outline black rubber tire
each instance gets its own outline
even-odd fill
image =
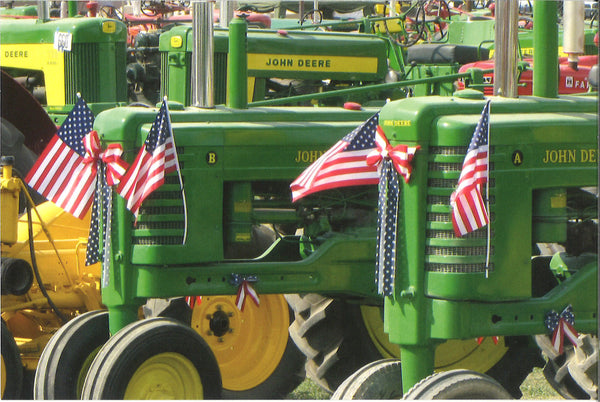
[[[40,357],[35,375],[33,395],[34,399],[80,399],[81,379],[85,377],[85,372],[92,356],[109,338],[108,310],[97,310],[88,312],[74,318],[60,328],[52,337],[45,347]]]
[[[222,395],[223,399],[283,399],[299,385],[305,378],[304,367],[305,357],[298,349],[290,336],[279,363],[271,375],[262,383],[252,388],[239,391],[223,388]],[[182,297],[172,299],[149,299],[143,307],[145,318],[160,316],[173,318],[189,326],[191,325],[192,319],[192,310]],[[291,323],[294,318],[293,312],[290,307],[289,311]],[[240,356],[241,360],[245,356]]]
[[[401,399],[403,394],[401,375],[401,363],[399,359],[383,359],[371,363],[361,368],[349,377],[340,385],[331,398],[333,400],[345,400],[368,399],[372,400],[391,399]]]
[[[288,302],[295,313],[295,320],[290,327],[290,335],[300,350],[306,357],[306,375],[325,390],[329,392],[335,391],[345,379],[357,370],[369,363],[384,358],[374,344],[364,324],[359,305],[347,303],[340,299],[332,299],[316,294],[307,294],[303,295],[285,295]],[[536,347],[529,346],[528,337],[505,337],[504,341],[509,350],[487,373],[501,383],[503,387],[517,399],[523,395],[519,387],[534,367],[542,367],[544,362],[540,357]]]
[[[192,363],[201,378],[204,399],[220,399],[222,388],[221,378],[217,362],[212,352],[204,340],[192,329],[171,318],[158,317],[139,321],[129,324],[111,337],[98,353],[91,365],[84,383],[82,394],[82,399],[124,399],[126,389],[135,372],[141,365],[154,356],[166,353],[173,353],[183,356]]]
[[[305,367],[306,375],[329,393],[335,391],[345,379],[361,367],[382,357],[373,344],[363,323],[360,312],[360,306],[347,303],[340,299],[332,299],[316,294],[299,295],[286,295],[287,302],[295,313],[295,320],[290,326],[289,333],[298,348],[307,358]]]
[[[404,399],[408,399],[412,400],[417,399],[429,400],[440,399],[450,400],[455,399],[477,399],[481,400],[492,399],[511,399],[511,395],[495,380],[489,376],[469,370],[451,370],[449,371],[436,373],[422,380],[416,384],[404,395]]]
[[[1,374],[3,383],[5,384],[2,393],[1,399],[20,399],[23,380],[23,367],[20,356],[20,352],[14,339],[4,320],[2,320],[1,337],[1,352],[3,367],[4,369]]]

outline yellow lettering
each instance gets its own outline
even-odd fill
[[[305,151],[299,150],[294,160],[297,163],[303,162],[304,163],[311,163],[315,161],[321,156],[323,155],[324,151],[319,150],[315,150]]]
[[[398,126],[411,126],[411,121],[409,120],[384,120],[383,125],[386,126],[393,126],[391,127]]]
[[[518,165],[520,165],[522,163],[521,154],[519,152],[515,152],[513,158],[513,164]]]

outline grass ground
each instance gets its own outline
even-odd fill
[[[546,381],[540,368],[535,368],[522,384],[521,389],[523,393],[522,400],[557,400],[564,399],[557,393],[556,393]],[[330,395],[309,379],[307,379],[289,395],[287,399],[309,399],[316,400],[329,399]]]

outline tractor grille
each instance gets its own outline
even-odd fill
[[[98,45],[94,43],[84,44],[73,43],[71,52],[64,52],[65,56],[65,83],[66,89],[65,93],[66,97],[65,104],[74,104],[78,101],[76,95],[79,91],[87,102],[97,102],[100,95],[97,83],[101,67],[99,59]]]
[[[184,207],[182,194],[180,190],[179,178],[176,172],[165,176],[165,183],[146,198],[142,204],[139,212],[137,224],[133,223],[132,228],[132,243],[136,245],[175,245],[182,244],[184,232]],[[185,150],[181,147],[177,147],[177,153],[180,158]],[[180,166],[183,174],[183,165],[180,161]],[[185,183],[185,177],[182,178]]]
[[[464,146],[452,147],[431,147],[428,168],[427,223],[427,243],[425,251],[425,269],[430,272],[453,273],[472,273],[485,272],[486,268],[487,244],[487,228],[483,228],[462,237],[456,237],[453,231],[450,202],[450,196],[457,184],[466,150]],[[494,220],[493,206],[494,202],[493,191],[494,181],[492,177],[489,181],[490,185],[490,197],[491,220]],[[490,249],[490,260],[493,261],[494,250],[493,245],[493,230],[491,234],[492,242]],[[489,270],[493,270],[493,263],[490,263]],[[494,165],[489,165],[491,171]]]
[[[169,95],[169,79],[168,81],[169,73],[169,56],[167,52],[161,52],[160,65],[160,94],[161,98]]]
[[[73,104],[77,102],[77,93],[81,93],[82,97],[89,103],[96,102],[106,102],[125,101],[127,97],[127,90],[125,74],[123,69],[126,63],[125,43],[114,43],[115,48],[114,53],[111,57],[101,57],[99,43],[73,43],[71,52],[64,52],[65,70],[65,104]],[[110,75],[115,77],[116,82],[107,83],[97,78],[101,76],[106,76],[106,68],[114,69]],[[112,62],[108,66],[106,61]]]

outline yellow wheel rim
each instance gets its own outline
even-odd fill
[[[203,399],[203,389],[200,376],[196,368],[190,360],[178,353],[168,352],[153,356],[147,360],[136,370],[128,384],[123,398],[129,400],[168,399]]]
[[[6,377],[6,367],[3,355],[2,357],[1,366],[1,374],[0,372],[1,380],[1,393],[2,397],[4,396],[4,392],[6,387],[7,378]]]
[[[219,365],[224,389],[234,391],[243,391],[251,389],[261,384],[268,379],[280,363],[288,343],[289,312],[287,303],[283,295],[260,295],[260,306],[256,306],[252,300],[246,299],[244,311],[240,313],[235,304],[236,296],[203,296],[200,304],[195,306],[192,315],[192,326],[207,342],[214,354]]]
[[[499,336],[498,345],[494,343],[491,337],[487,337],[479,345],[476,339],[468,340],[449,340],[439,345],[436,350],[435,357],[435,371],[444,371],[461,368],[468,369],[484,373],[493,367],[504,355],[508,349],[504,344],[504,338]],[[361,314],[366,328],[375,346],[384,358],[400,358],[400,349],[398,345],[390,342],[388,336],[383,329],[383,322],[380,308],[372,306],[361,306]]]

